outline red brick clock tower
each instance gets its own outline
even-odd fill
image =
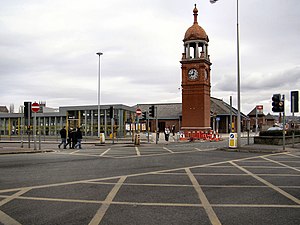
[[[211,64],[208,53],[208,45],[209,39],[204,29],[200,26],[199,26],[197,21],[198,11],[195,3],[195,7],[193,11],[194,15],[194,23],[186,32],[183,40],[184,44],[184,52],[182,55],[182,60],[180,61],[182,70],[182,125],[181,129],[185,132],[186,136],[189,132],[210,130],[210,79],[210,68]]]

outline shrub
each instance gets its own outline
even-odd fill
[[[278,130],[274,130],[272,131],[261,131],[259,134],[259,136],[283,136],[283,131]],[[288,130],[286,133],[286,136],[292,136],[293,132],[292,130]],[[300,130],[295,130],[295,135],[300,135]]]

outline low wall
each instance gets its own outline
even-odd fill
[[[277,145],[283,145],[283,137],[281,136],[258,136],[254,137],[254,144],[260,144]],[[293,142],[292,136],[285,136],[285,144],[292,144]],[[294,139],[294,143],[300,143],[300,135],[295,135]]]

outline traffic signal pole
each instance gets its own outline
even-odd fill
[[[284,107],[283,108],[283,150],[285,150],[285,122],[286,124],[285,119],[285,111]],[[283,106],[284,106],[286,105],[285,104],[285,95],[282,95]]]

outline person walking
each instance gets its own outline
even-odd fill
[[[71,137],[71,141],[72,143],[71,148],[74,149],[77,142],[77,132],[74,128],[71,132],[70,137]]]
[[[167,126],[165,129],[165,133],[164,131],[165,135],[165,141],[169,142],[167,141],[169,141],[170,130]]]
[[[73,147],[75,148],[79,147],[80,150],[81,148],[82,134],[80,127],[78,127],[76,132],[76,136],[77,142],[75,146]]]
[[[60,130],[61,142],[58,146],[59,149],[63,143],[63,148],[66,149],[66,141],[67,133],[65,127],[65,126]]]
[[[71,131],[72,133],[72,129],[71,127],[68,131],[68,134],[66,148],[69,144],[69,149],[71,149],[72,142]]]

